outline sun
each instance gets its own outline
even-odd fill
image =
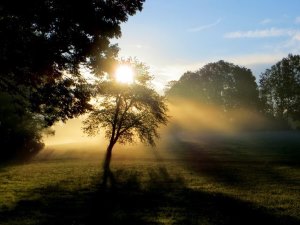
[[[132,68],[128,65],[119,65],[117,69],[116,70],[115,74],[116,78],[116,81],[121,83],[132,84],[134,81],[134,72]]]

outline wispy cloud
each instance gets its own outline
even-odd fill
[[[262,25],[268,24],[272,22],[272,20],[268,18],[265,19],[261,21],[260,20],[260,24],[264,24]]]
[[[138,49],[149,49],[150,47],[151,46],[140,44],[136,44],[132,47],[134,47]]]
[[[292,39],[296,41],[300,41],[300,32],[296,34],[295,34]]]
[[[190,28],[186,31],[191,32],[199,32],[204,30],[209,29],[219,24],[219,22],[220,24],[222,20],[220,17],[218,20],[213,23],[200,26],[196,27]]]
[[[268,54],[254,54],[242,55],[226,57],[228,61],[232,62],[239,65],[246,66],[250,67],[263,64],[273,64],[283,58],[283,57],[287,55],[285,53],[281,53],[273,54],[275,53],[272,53]]]
[[[227,38],[235,39],[240,38],[262,38],[273,37],[288,36],[292,36],[300,32],[299,30],[287,29],[270,28],[268,29],[256,30],[240,31],[230,32],[225,34],[224,37]]]
[[[296,24],[300,24],[300,16],[298,16],[297,18],[296,16],[295,22]]]

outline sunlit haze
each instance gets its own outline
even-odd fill
[[[300,23],[299,4],[297,0],[279,0],[275,2],[271,0],[263,0],[243,1],[229,0],[224,3],[218,0],[193,0],[189,1],[175,0],[150,0],[145,2],[143,10],[130,18],[127,22],[122,24],[122,37],[114,40],[120,47],[119,58],[134,57],[150,66],[150,72],[156,77],[153,81],[154,87],[162,94],[166,84],[172,80],[178,80],[183,72],[197,70],[206,64],[222,59],[251,69],[258,80],[259,75],[272,65],[290,53],[300,54]],[[79,129],[81,120],[75,120],[66,124],[55,125],[58,130],[56,137],[47,138],[47,144],[72,142],[85,139],[85,135]],[[202,126],[212,129],[231,131],[236,128],[217,120],[213,117],[209,117],[213,111],[200,109],[202,113],[207,112],[203,117],[196,118],[202,121]],[[134,82],[134,71],[127,65],[120,65],[114,73],[116,81],[129,84]],[[173,116],[179,119],[176,110],[180,110],[175,107],[172,112]],[[73,134],[71,130],[78,130],[77,135]],[[187,120],[178,120],[185,124]],[[193,113],[197,110],[193,109]]]

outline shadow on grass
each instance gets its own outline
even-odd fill
[[[7,209],[0,212],[0,224],[25,224],[58,225],[62,224],[66,225],[70,224],[74,225],[103,224],[107,225],[112,224],[116,224],[120,225],[125,224],[135,225],[154,224],[226,224],[230,225],[245,224],[271,224],[276,225],[285,224],[299,224],[300,221],[295,218],[286,216],[278,216],[265,208],[224,195],[209,193],[199,190],[188,189],[180,177],[171,177],[165,167],[159,167],[148,171],[148,174],[143,177],[135,172],[122,170],[115,171],[116,185],[112,188],[101,188],[100,182],[96,181],[89,189],[73,190],[69,190],[61,184],[54,185],[35,190],[34,194],[40,197],[30,200],[25,200],[21,201],[12,209]]]
[[[278,183],[281,185],[289,185],[298,186],[299,182],[290,174],[287,176],[280,174],[278,168],[299,169],[300,155],[300,133],[296,132],[274,132],[264,133],[254,132],[232,136],[228,136],[220,134],[199,135],[186,140],[179,137],[170,139],[166,146],[169,152],[176,156],[176,158],[182,162],[186,168],[202,176],[208,177],[215,182],[224,184],[230,187],[235,187],[250,188],[257,185],[257,182],[270,183]]]

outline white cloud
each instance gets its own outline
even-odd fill
[[[298,41],[300,41],[300,32],[298,33],[293,36],[293,40]]]
[[[221,18],[219,19],[213,23],[200,26],[191,28],[190,28],[186,31],[190,32],[200,32],[200,31],[208,29],[213,27],[219,24],[219,22],[220,24],[222,20]]]
[[[265,19],[261,21],[260,20],[260,24],[264,24],[262,25],[268,24],[272,22],[272,20],[268,18]]]
[[[278,53],[276,54],[253,54],[245,55],[231,56],[227,58],[228,61],[236,64],[242,66],[251,67],[256,65],[267,64],[273,64],[285,57],[287,55],[284,53]]]
[[[288,53],[299,54],[300,52],[300,32],[296,33],[278,47],[284,50],[288,50],[290,52]]]
[[[292,36],[300,32],[300,31],[291,29],[282,29],[274,28],[270,28],[268,29],[256,30],[240,31],[230,32],[225,34],[224,37],[227,38],[233,39],[242,38],[262,38],[273,37],[288,36]]]
[[[296,16],[295,22],[296,24],[300,24],[300,16],[298,16],[297,18]]]

